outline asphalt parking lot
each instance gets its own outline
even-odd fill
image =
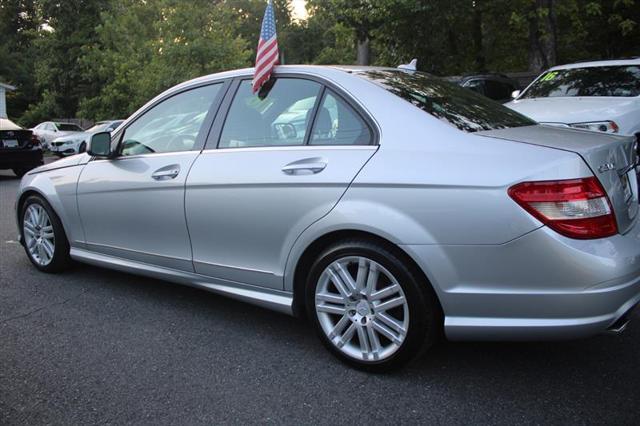
[[[622,336],[604,335],[581,341],[544,343],[443,343],[422,360],[395,374],[371,375],[344,367],[323,348],[308,325],[303,321],[210,294],[203,291],[79,264],[70,272],[57,275],[41,274],[30,264],[16,238],[13,207],[19,180],[8,171],[0,172],[0,424],[154,424],[275,423],[298,424],[434,423],[443,424],[638,424],[640,420],[640,313]]]

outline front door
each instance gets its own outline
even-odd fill
[[[372,127],[339,96],[315,81],[296,78],[279,78],[266,96],[260,97],[253,94],[249,80],[240,82],[219,135],[213,136],[213,148],[219,140],[218,149],[205,149],[195,162],[187,182],[186,205],[187,220],[191,236],[194,266],[198,273],[230,281],[282,290],[285,264],[291,247],[304,229],[328,213],[338,201],[359,171],[376,150]]]
[[[143,113],[126,127],[119,138],[118,155],[113,159],[95,159],[87,164],[80,177],[77,192],[79,210],[85,232],[85,241],[89,250],[147,263],[183,270],[192,271],[191,250],[184,212],[184,191],[187,175],[201,148],[212,118],[213,105],[219,101],[222,84],[213,84],[182,92],[159,102]]]

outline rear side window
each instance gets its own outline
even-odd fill
[[[310,141],[310,145],[367,145],[371,143],[371,132],[368,126],[358,114],[346,103],[338,96],[331,91],[327,89],[321,103],[315,119]]]
[[[226,118],[219,144],[219,148],[231,148],[303,145],[312,111],[321,89],[321,84],[309,80],[290,78],[277,78],[266,96],[260,97],[252,92],[251,81],[245,80],[240,83]]]
[[[433,116],[467,132],[472,132],[535,125],[534,121],[490,99],[446,81],[420,72],[408,72],[397,70],[376,70],[359,72],[358,74],[423,110]]]
[[[567,97],[635,97],[640,96],[640,66],[614,66],[592,67],[558,70],[550,71],[544,74],[533,83],[520,98]]]

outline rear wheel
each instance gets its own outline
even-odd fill
[[[365,240],[353,240],[332,245],[323,252],[311,268],[307,284],[306,304],[308,313],[321,339],[333,354],[350,365],[370,371],[384,371],[399,367],[412,360],[434,343],[442,326],[441,311],[434,293],[427,283],[398,256],[381,244]]]
[[[24,201],[21,211],[21,223],[25,250],[31,262],[40,270],[44,272],[58,272],[67,268],[70,263],[70,247],[60,220],[48,203],[39,196],[30,196]]]

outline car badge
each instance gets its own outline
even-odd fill
[[[598,169],[600,173],[605,173],[607,172],[615,169],[615,164],[613,163],[606,163],[602,165],[598,168]]]

